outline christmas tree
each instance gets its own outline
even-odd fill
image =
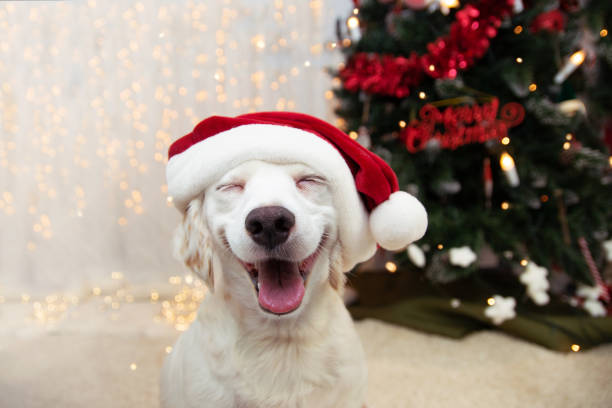
[[[605,315],[610,292],[603,272],[610,262],[610,235],[612,224],[612,81],[612,26],[612,3],[608,0],[461,0],[368,0],[356,3],[352,15],[338,27],[339,42],[347,60],[334,72],[340,125],[353,137],[388,161],[397,172],[401,188],[419,197],[429,213],[428,234],[405,252],[394,254],[395,265],[422,273],[430,282],[441,284],[479,276],[486,267],[513,279],[522,293],[510,294],[532,305],[548,305],[551,297],[573,303],[596,315]]]

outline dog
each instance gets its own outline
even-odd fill
[[[229,170],[188,203],[183,220],[176,233],[175,253],[210,289],[201,305],[196,319],[180,337],[163,364],[161,384],[161,405],[165,408],[185,408],[189,407],[242,408],[361,408],[365,402],[367,375],[365,355],[350,316],[342,300],[345,281],[342,265],[342,243],[339,239],[338,222],[340,211],[334,204],[330,183],[326,176],[305,164],[247,160]]]
[[[168,191],[175,206],[185,216],[177,232],[176,253],[183,262],[204,280],[210,291],[201,306],[196,319],[179,340],[164,364],[161,388],[162,406],[167,408],[200,407],[280,408],[309,407],[360,408],[364,402],[367,378],[364,353],[350,317],[341,299],[345,283],[343,273],[373,256],[378,246],[390,250],[400,250],[424,235],[427,225],[427,213],[417,198],[399,189],[397,177],[388,164],[333,125],[308,115],[292,112],[260,112],[233,117],[213,116],[202,121],[188,134],[178,139],[170,146],[166,171]]]

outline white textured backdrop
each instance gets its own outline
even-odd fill
[[[21,295],[92,288],[121,275],[136,286],[167,280],[170,275],[182,273],[180,265],[171,258],[170,236],[180,216],[167,202],[164,170],[167,148],[172,141],[190,131],[196,122],[212,114],[232,115],[258,110],[295,110],[331,119],[330,80],[323,69],[340,61],[339,53],[328,48],[334,37],[334,21],[337,15],[346,16],[352,4],[347,0],[326,1],[286,0],[162,1],[113,1],[92,0],[67,2],[0,2],[0,236],[0,293],[2,299]]]

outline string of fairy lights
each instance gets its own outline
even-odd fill
[[[187,328],[207,290],[191,273],[183,274],[171,254],[170,237],[179,219],[163,180],[168,146],[206,116],[217,114],[233,115],[260,110],[297,110],[322,117],[330,116],[331,106],[320,101],[333,99],[327,69],[342,57],[335,50],[333,27],[334,17],[347,7],[321,1],[278,0],[248,4],[234,0],[216,2],[178,1],[132,1],[113,3],[90,0],[83,2],[53,2],[35,3],[3,2],[0,6],[0,136],[0,224],[4,225],[0,257],[0,304],[19,304],[30,309],[26,322],[50,327],[73,316],[78,306],[95,302],[111,321],[119,319],[122,308],[132,303],[149,302],[159,311],[152,319],[181,331]]]

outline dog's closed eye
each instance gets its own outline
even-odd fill
[[[216,187],[217,192],[218,191],[227,192],[239,192],[243,190],[244,188],[244,183],[238,182],[234,182],[230,183],[222,184]]]
[[[313,175],[306,175],[308,176],[303,176],[297,179],[296,184],[296,186],[300,189],[306,189],[319,185],[325,185],[327,181],[323,178],[319,176]]]

